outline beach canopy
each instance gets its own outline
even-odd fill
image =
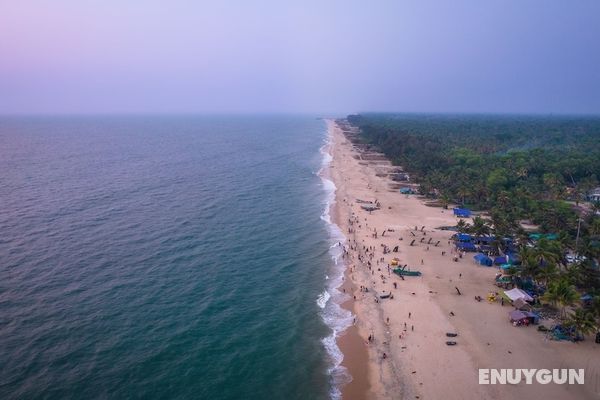
[[[454,208],[453,211],[455,216],[462,217],[469,217],[471,216],[471,212],[469,209],[463,208]]]
[[[460,242],[456,244],[456,248],[460,250],[469,251],[476,251],[476,247],[474,244],[467,242]]]
[[[523,312],[528,318],[532,319],[534,324],[538,324],[539,322],[540,316],[537,314],[533,312],[527,311],[523,311]]]
[[[521,311],[517,310],[514,310],[509,312],[510,321],[520,321],[528,318],[528,315]]]
[[[549,233],[545,234],[537,233],[531,233],[529,236],[530,239],[535,240],[539,240],[544,238],[548,240],[556,240],[558,237],[559,236],[555,233]]]
[[[484,254],[478,253],[480,254],[477,254],[473,257],[478,264],[485,266],[491,266],[494,264],[493,263],[492,259]]]
[[[524,291],[518,288],[517,288],[512,289],[507,291],[504,291],[504,294],[512,301],[514,301],[518,299],[523,299],[526,301],[533,301],[533,298],[528,294]]]

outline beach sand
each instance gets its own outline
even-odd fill
[[[457,221],[450,210],[426,206],[418,196],[402,195],[390,187],[391,180],[381,172],[390,166],[386,161],[360,160],[360,154],[332,119],[328,123],[332,145],[330,150],[333,158],[328,174],[337,187],[336,202],[331,215],[347,238],[346,277],[343,287],[353,299],[343,305],[355,314],[357,323],[339,338],[338,343],[344,355],[343,364],[353,376],[353,381],[342,389],[343,399],[575,399],[600,398],[600,348],[590,337],[583,343],[549,341],[533,327],[513,327],[508,320],[509,305],[475,301],[474,296],[500,291],[493,283],[497,269],[477,266],[469,253],[457,262],[453,262],[449,240],[452,232],[435,228],[455,225]],[[507,385],[478,385],[478,368],[586,368],[585,385],[527,384]],[[401,264],[422,272],[423,276],[401,278],[388,271],[387,265],[393,257],[398,257]],[[381,209],[370,213],[361,209],[357,199],[380,202]],[[392,291],[393,299],[376,300],[376,294]],[[382,244],[400,249],[397,253],[383,254]],[[362,246],[374,248],[372,260]],[[457,338],[446,338],[446,332],[458,333]],[[446,346],[447,339],[457,341],[457,346]],[[366,344],[370,334],[375,340]],[[459,288],[463,295],[457,295],[455,287]],[[375,229],[379,237],[372,237]]]

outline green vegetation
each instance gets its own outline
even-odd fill
[[[388,114],[361,114],[347,117],[350,124],[361,129],[359,140],[382,152],[396,165],[402,166],[420,186],[422,195],[437,198],[442,206],[452,203],[487,212],[489,218],[475,218],[472,225],[459,222],[458,230],[478,235],[494,234],[497,238],[511,237],[519,250],[520,264],[509,272],[521,281],[530,280],[546,294],[541,299],[561,309],[564,318],[583,333],[590,333],[589,318],[600,324],[600,273],[597,268],[600,254],[600,205],[587,203],[586,195],[600,184],[600,118],[580,116],[496,116]],[[524,220],[532,221],[542,233],[556,233],[556,239],[531,239],[520,223]],[[582,306],[579,297],[584,293],[592,294],[594,300],[591,305]],[[583,257],[570,261],[566,256],[569,252]],[[501,244],[499,240],[495,245],[500,251]]]

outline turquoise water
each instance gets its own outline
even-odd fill
[[[0,123],[0,399],[70,398],[221,399],[317,399],[335,396],[336,356],[330,329],[336,323],[332,301],[326,302],[338,271],[332,268],[332,237],[324,214],[331,191],[317,174],[323,163],[322,146],[326,137],[326,123],[313,117],[134,117],[2,117]]]

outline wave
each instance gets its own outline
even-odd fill
[[[346,237],[337,225],[331,221],[330,209],[335,202],[336,185],[324,175],[332,160],[330,152],[331,143],[329,133],[320,151],[322,155],[322,165],[318,174],[321,179],[325,193],[324,209],[320,219],[326,223],[329,235],[330,246],[329,253],[333,262],[328,271],[325,290],[317,297],[317,305],[322,309],[320,313],[324,322],[331,330],[331,334],[321,340],[329,358],[330,365],[328,372],[332,383],[330,394],[332,399],[341,399],[341,387],[350,382],[352,378],[346,368],[342,366],[343,355],[337,344],[337,337],[352,324],[353,316],[351,312],[341,307],[342,303],[350,297],[338,289],[343,283],[344,272],[346,267],[342,259],[343,247],[346,241]]]

